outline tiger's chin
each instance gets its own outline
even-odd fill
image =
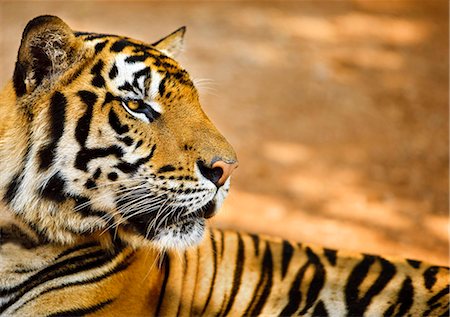
[[[159,229],[150,237],[140,234],[135,231],[123,230],[123,228],[118,230],[118,235],[122,241],[124,241],[129,245],[136,249],[144,247],[154,249],[159,252],[166,251],[182,251],[190,247],[200,244],[203,239],[206,228],[206,218],[191,218]]]
[[[205,222],[206,222],[204,218],[198,218],[194,219],[191,219],[175,224],[169,226],[160,230],[151,241],[158,249],[165,250],[183,250],[189,247],[197,245],[202,241],[205,231]]]

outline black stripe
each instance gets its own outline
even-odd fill
[[[40,190],[42,197],[55,202],[62,202],[66,200],[65,187],[65,182],[63,178],[61,176],[59,172],[58,172],[52,176],[48,181],[46,181],[44,185]]]
[[[135,72],[134,74],[135,80],[134,78],[133,84],[137,86],[137,79],[138,79],[143,76],[147,77],[147,79],[151,78],[151,71],[150,67],[146,67],[140,70]]]
[[[300,286],[303,279],[304,274],[309,265],[307,262],[306,264],[301,267],[296,276],[291,286],[289,293],[289,299],[288,303],[283,309],[280,315],[281,316],[291,316],[297,311],[300,304],[302,298],[302,294],[300,290]]]
[[[332,266],[335,266],[336,264],[337,256],[337,252],[336,250],[332,250],[330,249],[324,248],[324,254],[327,259]]]
[[[206,302],[200,315],[204,314],[208,306],[211,299],[215,283],[217,271],[217,247],[215,239],[214,234],[215,233],[211,232],[210,237],[212,249],[213,263],[213,276],[210,285]]]
[[[131,137],[127,136],[123,137],[117,137],[117,140],[123,143],[127,146],[131,146],[134,142],[134,141]]]
[[[97,168],[93,175],[93,179],[96,180],[100,177],[102,172],[101,169],[102,168]]]
[[[436,294],[427,301],[428,306],[429,305],[432,305],[436,303],[439,299],[448,294],[449,294],[450,290],[449,285],[446,285],[443,289]]]
[[[429,290],[431,289],[436,282],[437,281],[436,276],[439,270],[439,267],[435,266],[430,266],[423,274],[425,287]]]
[[[160,96],[163,97],[164,95],[165,89],[166,89],[165,85],[167,78],[168,77],[164,77],[160,82],[158,89]]]
[[[138,166],[133,165],[132,163],[125,162],[121,162],[117,164],[114,167],[118,169],[122,172],[126,174],[134,174],[137,170]]]
[[[166,165],[162,167],[158,170],[158,173],[162,173],[174,171],[177,169],[174,166],[170,165]]]
[[[145,62],[146,60],[150,55],[145,53],[142,55],[138,55],[128,56],[125,60],[126,63],[128,63],[132,64],[138,62]]]
[[[428,309],[428,310],[424,312],[422,316],[436,316],[439,314],[434,312],[436,309],[441,308],[442,304],[438,302],[442,297],[448,294],[449,294],[450,289],[450,285],[446,285],[443,289],[427,301]],[[444,307],[441,311],[439,316],[444,317],[450,316],[449,315],[450,308],[449,305],[449,300],[448,298],[443,300]]]
[[[14,286],[8,287],[0,288],[0,296],[11,295],[18,292],[24,294],[35,287],[49,280],[67,275],[81,272],[96,266],[91,265],[101,260],[105,263],[113,257],[102,250],[98,250],[93,250],[88,253],[83,254],[67,258],[61,261],[56,262],[40,270],[21,283]]]
[[[420,268],[421,264],[421,261],[414,260],[408,259],[407,258],[407,263],[414,268]]]
[[[244,244],[241,235],[237,232],[237,250],[236,261],[234,267],[233,282],[230,296],[228,300],[227,304],[222,316],[226,316],[230,311],[233,304],[235,300],[241,284],[241,280],[244,267],[245,259],[244,248]]]
[[[146,95],[145,91],[145,87],[141,87],[138,81],[141,77],[147,77],[144,79],[144,83],[147,80],[151,79],[151,72],[150,67],[146,67],[138,71],[136,71],[133,75],[134,79],[133,80],[133,86],[137,88],[140,92],[141,94]]]
[[[105,212],[100,210],[96,210],[92,209],[90,201],[90,199],[86,197],[78,195],[71,194],[67,196],[75,201],[75,204],[74,209],[80,214],[85,217],[96,216],[101,218],[105,220],[107,219],[109,214]],[[110,218],[109,216],[110,220],[112,220],[111,216]],[[83,232],[78,232],[81,233]]]
[[[94,248],[101,249],[101,245],[95,242],[88,242],[90,243],[81,244],[71,248],[69,248],[63,251],[56,256],[52,261],[54,263],[58,262],[61,259],[69,255],[72,255],[77,252],[80,251],[84,250],[85,253],[87,249]],[[111,255],[116,254],[116,255],[123,250],[124,246],[123,244],[117,243],[112,250],[107,250],[109,251]],[[15,272],[13,273],[28,273],[33,271],[37,271],[37,269],[18,269],[13,271]],[[90,250],[92,251],[87,251],[89,252],[94,251],[96,250]]]
[[[48,281],[65,276],[80,273],[101,266],[107,263],[116,256],[102,250],[100,250],[66,259],[46,267],[33,275],[23,282],[15,286],[7,288],[0,288],[0,296],[8,296],[11,298],[6,302],[4,302],[0,308],[0,314],[19,299],[26,293]]]
[[[306,249],[306,253],[308,257],[310,264],[314,266],[315,269],[312,281],[311,281],[307,292],[306,297],[305,307],[300,311],[300,315],[306,314],[308,310],[312,307],[314,303],[317,299],[325,283],[326,276],[326,272],[322,263],[321,262],[319,257],[308,247]]]
[[[254,247],[254,252],[255,256],[259,256],[259,240],[260,240],[258,235],[254,234],[249,234],[250,238],[251,237]]]
[[[111,108],[109,114],[109,123],[113,130],[120,135],[129,131],[129,129],[128,125],[122,125],[115,111]]]
[[[106,105],[112,102],[113,101],[117,101],[121,102],[122,100],[122,99],[116,96],[115,96],[109,92],[108,91],[105,95],[104,102],[103,100],[102,108]]]
[[[13,176],[12,179],[8,185],[5,193],[3,198],[4,200],[7,204],[11,203],[14,198],[17,194],[19,188],[24,176],[21,171]]]
[[[170,258],[165,252],[162,257],[162,259],[164,267],[164,278],[162,283],[160,292],[156,311],[155,316],[161,316],[161,313],[160,313],[164,299],[166,289],[169,278],[170,272]]]
[[[94,76],[91,83],[96,87],[98,87],[100,88],[105,86],[105,81],[101,74],[102,70],[103,70],[104,64],[103,60],[100,59],[93,67],[91,70],[91,74],[94,75]]]
[[[312,316],[323,317],[328,317],[329,315],[322,300],[320,300],[314,308],[312,315]]]
[[[83,39],[86,41],[91,41],[97,39],[105,38],[108,37],[112,37],[117,38],[117,35],[109,34],[101,34],[90,32],[78,32],[78,31],[73,33],[78,37],[82,36],[86,36],[87,37]]]
[[[120,159],[123,155],[123,151],[119,146],[114,145],[107,148],[95,148],[91,149],[83,148],[78,152],[76,157],[74,166],[78,169],[85,171],[87,171],[87,164],[92,160],[99,158],[108,157],[106,156],[112,155]]]
[[[101,52],[104,48],[107,42],[108,41],[102,41],[104,42],[100,42],[95,45],[95,54],[97,54]]]
[[[311,308],[318,296],[325,282],[326,277],[326,273],[322,263],[321,263],[319,258],[308,246],[305,251],[308,258],[308,260],[299,270],[291,286],[289,293],[289,301],[281,313],[281,316],[289,316],[295,314],[299,307],[303,297],[301,290],[301,286],[307,270],[311,265],[314,266],[314,275],[309,285],[308,290],[306,295],[305,306],[299,314],[304,314]]]
[[[136,88],[131,85],[128,81],[125,81],[124,84],[118,87],[119,90],[132,92],[136,94],[140,94],[139,93],[136,89]]]
[[[283,239],[282,246],[282,268],[281,273],[282,279],[285,277],[288,269],[289,264],[292,258],[294,251],[293,247],[292,246],[288,241],[284,240]]]
[[[14,311],[15,312],[28,303],[45,294],[53,291],[65,288],[80,285],[86,285],[96,283],[105,279],[128,268],[133,262],[132,260],[135,253],[131,253],[122,261],[118,263],[115,267],[103,274],[95,276],[95,277],[84,280],[74,281],[76,282],[63,283],[44,290],[44,291],[36,295],[24,302],[21,306],[16,308]]]
[[[143,143],[142,139],[141,141],[140,139],[136,144],[135,149],[139,148]]]
[[[34,248],[39,245],[39,242],[35,239],[31,237],[25,232],[21,228],[14,224],[11,224],[0,228],[0,245],[7,243],[13,243],[28,249]]]
[[[86,142],[89,133],[92,116],[94,106],[98,98],[96,94],[90,91],[82,90],[77,93],[83,103],[85,103],[87,107],[85,114],[79,119],[75,131],[75,136],[80,145],[84,146]]]
[[[221,243],[220,250],[220,257],[222,261],[224,253],[225,245],[224,233],[220,230],[217,231],[220,233],[220,239]]]
[[[110,49],[113,52],[121,52],[125,47],[130,46],[135,46],[130,42],[128,41],[123,39],[119,39],[117,42],[113,43]]]
[[[107,34],[101,34],[89,33],[85,33],[88,34],[93,34],[89,36],[88,36],[83,40],[88,41],[90,41],[98,39],[100,39],[108,37],[116,37],[118,36]]]
[[[109,72],[109,78],[112,79],[116,78],[118,74],[118,69],[115,63],[114,63],[112,67]]]
[[[109,299],[107,300],[99,303],[95,305],[83,308],[78,309],[68,310],[62,311],[48,315],[46,316],[49,317],[67,317],[82,316],[100,311],[102,309],[106,306],[110,304],[115,300],[113,299]]]
[[[25,225],[32,231],[36,234],[39,240],[40,244],[45,244],[50,243],[46,234],[45,231],[38,227],[37,226],[34,222],[30,222],[26,219],[21,219],[21,220],[23,223]]]
[[[114,38],[118,37],[116,35],[108,34],[94,34],[96,35],[92,35],[85,38],[85,41],[92,41],[92,40],[104,38],[109,37],[116,37]]]
[[[84,249],[86,249],[94,247],[98,247],[100,246],[99,244],[94,242],[91,242],[89,243],[78,245],[72,248],[69,248],[65,250],[58,255],[53,262],[57,262],[55,261],[66,256]]]
[[[410,277],[407,277],[403,282],[397,298],[396,302],[391,305],[384,313],[384,316],[387,317],[393,316],[398,317],[405,316],[411,307],[413,303],[414,293],[412,282]]]
[[[352,271],[348,279],[347,284],[345,287],[345,296],[348,314],[358,316],[363,315],[373,298],[380,293],[396,273],[396,269],[394,265],[382,258],[369,255],[365,255],[362,261],[358,263]],[[371,285],[363,297],[359,297],[360,291],[360,287],[364,282],[368,275],[370,268],[376,261],[379,261],[382,268],[376,280]],[[375,275],[375,272],[371,273]]]
[[[53,162],[56,152],[56,148],[59,140],[62,136],[64,131],[66,108],[67,104],[67,100],[65,96],[59,92],[55,92],[51,99],[50,104],[49,114],[50,118],[50,134],[49,132],[50,143],[39,150],[39,161],[40,159],[39,167],[42,171],[48,169]]]
[[[132,174],[136,173],[140,166],[150,161],[153,156],[156,149],[156,144],[154,144],[148,156],[142,158],[133,163],[122,161],[113,167],[117,168],[123,172],[123,173]]]
[[[252,299],[250,304],[245,311],[244,316],[259,316],[270,294],[271,289],[273,284],[273,259],[272,254],[269,243],[266,241],[266,245],[260,271],[261,271],[260,279],[258,283],[252,296]]]
[[[78,31],[74,31],[74,35],[77,37],[91,35],[91,34],[94,35],[97,33],[88,32]]]

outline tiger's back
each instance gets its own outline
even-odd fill
[[[31,21],[25,28],[13,78],[0,96],[0,171],[0,313],[7,316],[67,316],[93,314],[112,316],[228,315],[401,316],[446,316],[449,312],[449,268],[413,261],[361,254],[351,254],[261,236],[205,229],[205,221],[216,213],[228,191],[230,174],[238,164],[232,148],[201,110],[196,89],[188,74],[174,59],[182,44],[184,28],[151,45],[121,36],[74,32],[58,17],[42,16]]]

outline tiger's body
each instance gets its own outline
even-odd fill
[[[168,253],[161,255],[151,248],[134,248],[117,245],[113,251],[105,251],[103,247],[94,241],[87,241],[74,246],[43,245],[29,249],[11,243],[2,248],[2,257],[9,265],[3,265],[0,277],[1,281],[9,281],[0,288],[1,311],[4,315],[31,316],[74,316],[88,314],[111,316],[258,316],[289,316],[293,315],[318,316],[448,316],[448,269],[410,260],[390,260],[382,257],[360,254],[352,254],[279,240],[227,231],[212,230],[199,247],[178,253]]]
[[[13,78],[0,96],[0,267],[0,314],[7,316],[68,316],[92,314],[111,316],[265,315],[348,316],[445,316],[449,314],[449,269],[416,261],[341,252],[261,236],[205,229],[205,219],[214,215],[227,194],[230,175],[237,163],[234,151],[201,110],[196,90],[189,76],[173,58],[181,47],[184,28],[151,45],[123,37],[90,33],[74,33],[59,17],[43,16],[31,21],[25,28]]]

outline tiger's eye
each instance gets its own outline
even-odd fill
[[[139,104],[137,102],[133,101],[131,101],[131,100],[127,102],[127,105],[129,109],[133,110],[137,110],[139,108]]]

